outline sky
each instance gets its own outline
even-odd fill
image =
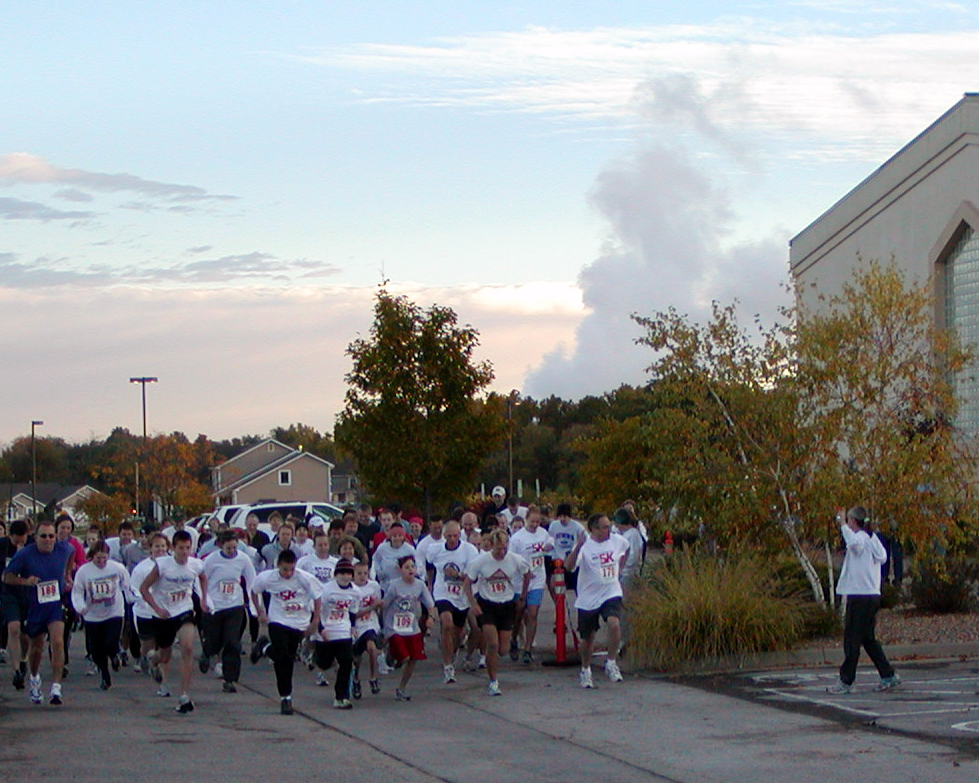
[[[0,0],[0,355],[6,370],[0,392],[0,445],[29,433],[31,420],[44,420],[39,433],[78,442],[142,426],[138,375],[159,377],[147,390],[149,431],[228,438],[301,422],[329,432],[343,404],[350,341],[368,333],[379,284],[424,306],[449,305],[481,334],[479,357],[494,363],[496,391],[573,399],[644,381],[652,357],[631,317],[674,308],[699,320],[715,299],[770,320],[788,299],[788,241],[979,83],[979,8],[954,2],[744,1],[653,4],[646,2],[301,2],[51,2],[40,5]]]

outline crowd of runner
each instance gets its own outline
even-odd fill
[[[195,667],[203,674],[215,669],[225,693],[234,693],[240,677],[245,635],[250,635],[250,661],[271,660],[282,714],[291,714],[295,664],[312,668],[318,686],[334,685],[334,707],[349,710],[363,695],[364,678],[372,696],[381,693],[381,676],[394,671],[399,678],[393,694],[398,701],[411,701],[410,682],[418,661],[426,660],[425,639],[438,622],[437,640],[445,685],[455,684],[457,666],[468,671],[487,670],[489,695],[498,696],[501,653],[530,666],[534,661],[538,614],[547,591],[555,598],[555,564],[563,564],[574,599],[581,645],[580,686],[594,688],[591,662],[596,633],[604,621],[608,651],[603,669],[613,683],[623,680],[617,661],[621,645],[623,587],[641,566],[645,542],[633,505],[626,502],[612,517],[594,513],[583,526],[566,503],[551,509],[506,502],[501,487],[481,514],[459,508],[447,522],[440,517],[402,519],[397,507],[380,508],[375,518],[366,504],[325,525],[272,514],[267,535],[253,514],[242,529],[205,525],[201,532],[178,521],[165,526],[121,524],[117,535],[104,541],[97,527],[85,532],[83,546],[67,513],[31,528],[27,521],[14,521],[0,541],[2,632],[0,658],[11,664],[13,688],[25,689],[32,703],[43,704],[42,663],[50,660],[49,704],[62,705],[72,628],[84,627],[87,665],[103,691],[111,688],[113,673],[128,665],[152,678],[159,698],[177,696],[177,712],[194,711],[191,687]],[[179,649],[177,670],[171,665],[174,647]],[[193,657],[198,635],[201,653]]]

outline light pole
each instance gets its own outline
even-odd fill
[[[31,420],[31,443],[32,469],[31,492],[32,504],[31,508],[32,520],[36,521],[37,514],[36,511],[36,451],[35,428],[44,424],[42,420]]]
[[[141,456],[145,456],[147,436],[146,384],[158,382],[158,377],[140,376],[142,377],[131,377],[129,380],[130,384],[137,383],[141,384],[142,408],[142,445],[140,450]],[[139,459],[137,459],[136,470],[136,489],[135,498],[137,513],[139,510],[140,495],[139,488]]]
[[[508,496],[514,496],[513,461],[513,406],[515,397],[519,397],[519,390],[513,389],[508,396],[507,400],[508,422]]]

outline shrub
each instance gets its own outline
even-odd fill
[[[881,585],[881,598],[880,609],[892,609],[899,605],[901,601],[901,587],[895,584],[885,583]]]
[[[934,556],[918,558],[916,571],[910,587],[911,598],[917,609],[941,614],[945,613],[968,612],[974,604],[973,597],[974,586],[977,576],[977,567],[975,561],[959,556],[938,557]]]
[[[685,550],[658,564],[630,601],[630,650],[639,663],[663,669],[675,669],[685,662],[787,648],[798,639],[802,626],[802,614],[798,601],[777,596],[775,580],[759,560],[749,557],[722,559]]]

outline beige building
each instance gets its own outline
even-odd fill
[[[330,501],[332,497],[332,474],[333,464],[312,454],[292,448],[274,439],[268,439],[211,468],[213,494],[217,505],[241,504],[274,501],[284,502],[301,501]]]
[[[790,244],[790,270],[800,286],[800,307],[819,307],[818,294],[834,295],[850,279],[859,259],[889,261],[892,257],[910,280],[919,285],[931,279],[937,294],[936,323],[954,327],[965,343],[979,343],[979,94],[968,94],[792,240]],[[970,376],[958,379],[962,402],[958,425],[971,433],[979,433],[979,382]]]

